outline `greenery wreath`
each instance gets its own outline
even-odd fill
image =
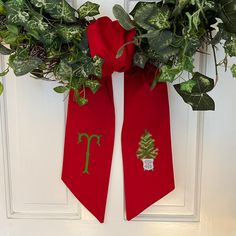
[[[227,57],[236,57],[236,0],[163,0],[156,2],[138,2],[134,8],[129,14],[118,4],[113,7],[114,15],[122,26],[127,30],[135,28],[137,32],[133,42],[136,46],[136,52],[133,59],[133,65],[144,68],[147,63],[153,64],[161,71],[153,80],[152,89],[159,82],[174,82],[178,78],[182,78],[182,73],[187,70],[193,77],[178,84],[174,83],[175,88],[184,101],[192,106],[193,110],[214,110],[214,101],[207,93],[214,88],[218,80],[218,66],[224,65],[227,70]],[[103,60],[97,56],[91,58],[87,41],[86,29],[99,13],[99,5],[88,1],[75,10],[66,0],[0,0],[0,54],[9,55],[8,66],[0,75],[4,77],[11,67],[17,77],[30,73],[34,78],[52,81],[58,81],[59,85],[53,89],[60,94],[72,89],[74,91],[77,103],[84,106],[88,101],[84,94],[85,88],[89,88],[95,93],[100,88],[99,78],[101,78]],[[206,53],[201,49],[203,45],[211,45],[215,64],[216,76],[214,80],[196,71],[194,67],[194,55],[199,52]],[[221,61],[217,60],[216,45],[224,48],[225,56]],[[232,75],[236,78],[236,63],[231,66]],[[126,45],[123,45],[117,53],[117,57],[122,56],[122,51]],[[0,95],[3,91],[3,85],[0,81]]]

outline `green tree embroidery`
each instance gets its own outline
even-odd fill
[[[158,154],[158,150],[155,146],[155,140],[153,139],[151,134],[146,130],[145,130],[144,134],[141,136],[139,144],[139,147],[136,153],[138,159],[154,159],[156,158]]]
[[[79,145],[82,141],[82,137],[86,137],[87,141],[87,143],[86,158],[85,165],[83,173],[85,174],[89,174],[88,168],[89,164],[90,156],[90,148],[92,139],[95,138],[97,139],[97,145],[100,145],[101,135],[94,134],[90,136],[89,135],[85,133],[81,133],[80,135],[79,133],[78,139],[78,143]]]

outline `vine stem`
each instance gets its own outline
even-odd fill
[[[219,76],[218,69],[217,59],[215,47],[213,44],[211,44],[213,52],[214,61],[215,67],[215,75],[216,73],[215,85],[213,86],[216,86],[219,80]],[[210,36],[211,40],[213,39],[212,34],[212,32],[210,32]]]

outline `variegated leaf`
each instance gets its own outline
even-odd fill
[[[101,86],[101,84],[96,80],[86,80],[85,83],[85,87],[89,88],[89,89],[95,94]]]
[[[55,76],[57,80],[70,80],[72,77],[72,67],[70,65],[63,61],[61,61],[59,65],[55,68],[54,73]]]
[[[66,42],[71,42],[69,41],[75,40],[80,41],[81,39],[82,34],[82,30],[80,26],[74,25],[76,26],[59,26],[58,31],[58,32],[60,35]]]
[[[41,18],[33,17],[33,18],[29,20],[26,24],[26,27],[30,29],[30,30],[41,31],[39,32],[44,32],[48,29],[49,25],[45,22],[44,23],[43,18]]]
[[[45,7],[47,3],[47,0],[30,0],[33,5],[40,8]]]
[[[9,61],[9,66],[13,69],[16,76],[22,76],[33,71],[34,69],[38,68],[38,66],[42,64],[42,60],[36,57],[30,57],[27,52],[26,49],[18,49],[15,54],[10,56]]]
[[[82,18],[89,16],[92,17],[97,15],[101,12],[99,12],[99,8],[100,6],[98,4],[90,2],[91,1],[88,1],[82,5],[77,11],[81,19]]]
[[[214,80],[204,75],[199,73],[195,73],[192,79],[182,83],[174,85],[175,88],[178,93],[183,99],[187,104],[191,105],[193,110],[213,110],[215,109],[215,105],[213,99],[206,93],[210,91],[214,88]]]
[[[19,24],[21,25],[26,23],[29,19],[29,14],[27,12],[19,10],[12,9],[9,13],[7,17],[8,21],[11,23],[15,24]]]

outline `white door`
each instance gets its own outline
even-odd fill
[[[173,192],[152,206],[131,222],[126,222],[124,211],[123,180],[121,158],[120,133],[122,124],[123,96],[123,82],[118,73],[113,76],[114,94],[116,110],[116,137],[106,214],[105,223],[101,224],[85,209],[78,202],[67,189],[60,179],[63,155],[63,148],[66,111],[66,102],[62,96],[54,93],[51,89],[55,84],[29,79],[28,77],[16,78],[11,74],[4,79],[5,87],[5,93],[0,99],[0,232],[0,236],[116,236],[124,235],[147,236],[159,235],[164,236],[236,236],[236,156],[235,152],[236,128],[236,81],[222,69],[221,73],[222,77],[215,91],[211,94],[216,102],[216,112],[193,112],[169,86],[171,113],[171,122],[176,188]],[[112,16],[111,10],[113,5],[119,3],[129,9],[138,1],[120,0],[96,0],[101,6],[101,14]],[[211,58],[206,61],[202,55],[198,60],[200,69],[213,77],[214,70]],[[81,4],[85,1],[78,1],[77,5]],[[1,66],[5,65],[4,59]]]

